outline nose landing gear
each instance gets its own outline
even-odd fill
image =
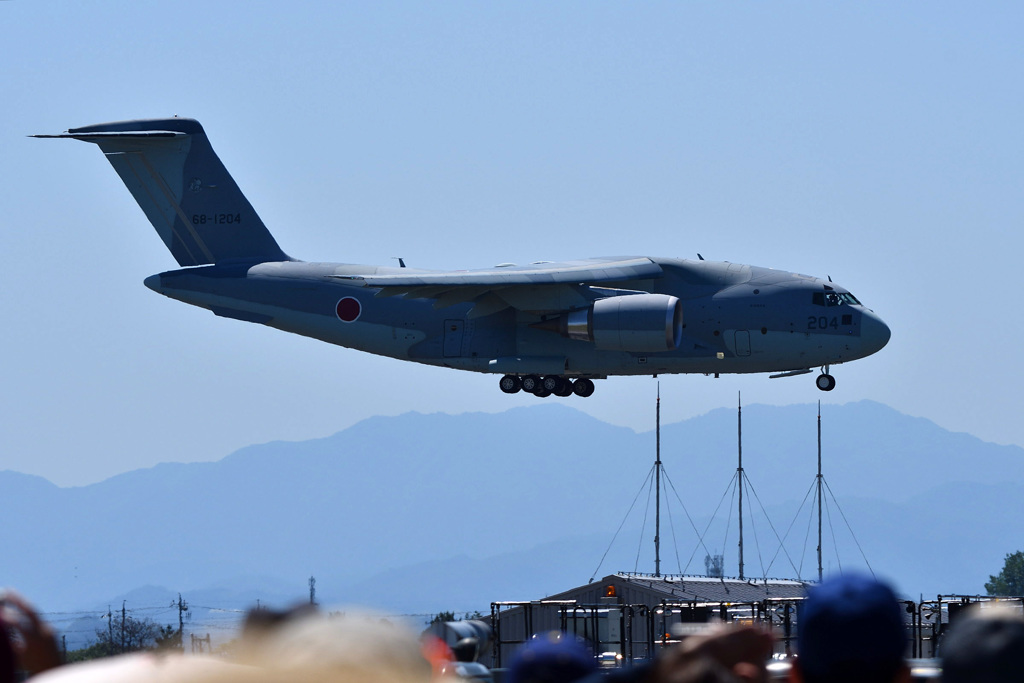
[[[834,377],[829,374],[829,366],[825,365],[821,373],[816,379],[816,385],[819,390],[824,391],[830,391],[834,389],[836,385],[836,381]]]
[[[499,387],[503,393],[514,394],[521,390],[539,397],[553,396],[566,397],[574,394],[581,397],[588,397],[592,395],[595,389],[594,382],[587,378],[578,378],[574,380],[570,378],[554,375],[540,377],[536,375],[519,376],[515,375],[504,375],[499,381]]]

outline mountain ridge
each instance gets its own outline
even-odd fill
[[[275,441],[243,447],[212,463],[163,463],[84,486],[62,488],[36,476],[0,471],[0,491],[12,508],[33,512],[0,531],[3,547],[23,549],[5,559],[4,582],[53,607],[96,605],[146,584],[178,591],[221,591],[227,601],[254,594],[243,577],[264,576],[258,585],[299,585],[316,574],[324,600],[343,600],[405,611],[441,611],[458,603],[541,597],[584,582],[621,523],[622,537],[639,538],[642,522],[622,519],[654,464],[655,434],[612,425],[560,404],[540,404],[497,413],[417,413],[370,418],[332,435],[306,441]],[[894,576],[905,590],[977,591],[1009,551],[1024,500],[1024,449],[984,442],[968,434],[947,432],[925,418],[909,417],[873,401],[822,406],[824,476],[881,574]],[[792,516],[817,471],[816,405],[752,406],[742,409],[744,473],[772,516]],[[717,408],[704,415],[662,425],[660,454],[674,488],[665,488],[665,506],[680,505],[703,526],[736,476],[737,411]],[[651,560],[653,543],[645,541],[629,550],[613,548],[600,576]],[[734,564],[734,541],[710,549]],[[957,547],[969,553],[933,566]],[[839,540],[844,552],[857,553],[857,543]],[[688,572],[703,570],[703,548]],[[234,578],[241,577],[230,591],[220,587]]]

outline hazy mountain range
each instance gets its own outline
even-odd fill
[[[258,599],[272,604],[308,598],[308,578],[315,575],[318,600],[326,604],[366,605],[396,614],[488,610],[491,601],[537,599],[616,571],[653,571],[653,497],[643,485],[655,458],[655,435],[609,425],[563,405],[551,403],[494,414],[411,414],[370,419],[325,439],[249,446],[213,463],[163,464],[83,487],[60,488],[39,477],[0,471],[0,497],[12,514],[0,529],[4,552],[0,582],[17,588],[50,612],[68,612],[61,625],[123,601],[168,624],[178,619],[167,604],[180,591],[209,625],[220,612],[229,620]],[[1001,568],[1004,554],[1024,548],[1024,448],[991,444],[868,401],[822,408],[823,466],[827,490],[824,551],[826,571],[867,564],[909,596],[983,592],[983,583]],[[743,466],[751,487],[744,496],[745,575],[816,579],[816,526],[808,497],[816,472],[816,405],[753,406],[743,408]],[[737,574],[736,496],[729,486],[737,467],[737,411],[722,409],[675,424],[664,410],[660,449],[668,479],[663,484],[662,573],[703,573],[706,553],[724,553],[728,575]],[[704,530],[718,507],[702,545],[693,529]],[[776,534],[787,537],[781,553]]]

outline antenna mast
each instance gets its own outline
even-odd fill
[[[738,392],[738,467],[737,471],[738,475],[739,497],[738,495],[739,509],[739,579],[744,580],[743,542],[743,519],[742,515],[743,507],[743,490],[744,484],[743,479],[744,473],[742,463],[742,417],[741,394],[742,393]]]
[[[656,472],[656,517],[655,546],[655,577],[660,577],[660,477],[661,473],[660,446],[660,382],[658,382],[656,406],[656,460],[655,464]]]
[[[817,548],[818,570],[818,581],[821,582],[823,577],[822,558],[822,481],[823,477],[822,472],[821,441],[821,422],[820,399],[818,403],[817,428],[817,460],[818,468],[816,480],[817,484],[818,526],[818,543]]]

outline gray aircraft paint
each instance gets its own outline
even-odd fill
[[[886,324],[839,285],[810,276],[735,263],[631,256],[450,272],[345,264],[301,262],[285,255],[214,152],[201,125],[193,119],[173,118],[99,124],[44,137],[71,138],[98,144],[182,269],[148,277],[144,283],[154,291],[227,317],[265,325],[342,346],[399,359],[477,372],[581,378],[672,373],[800,373],[862,358],[883,348],[891,335]],[[818,387],[830,389],[835,382],[825,373]]]

